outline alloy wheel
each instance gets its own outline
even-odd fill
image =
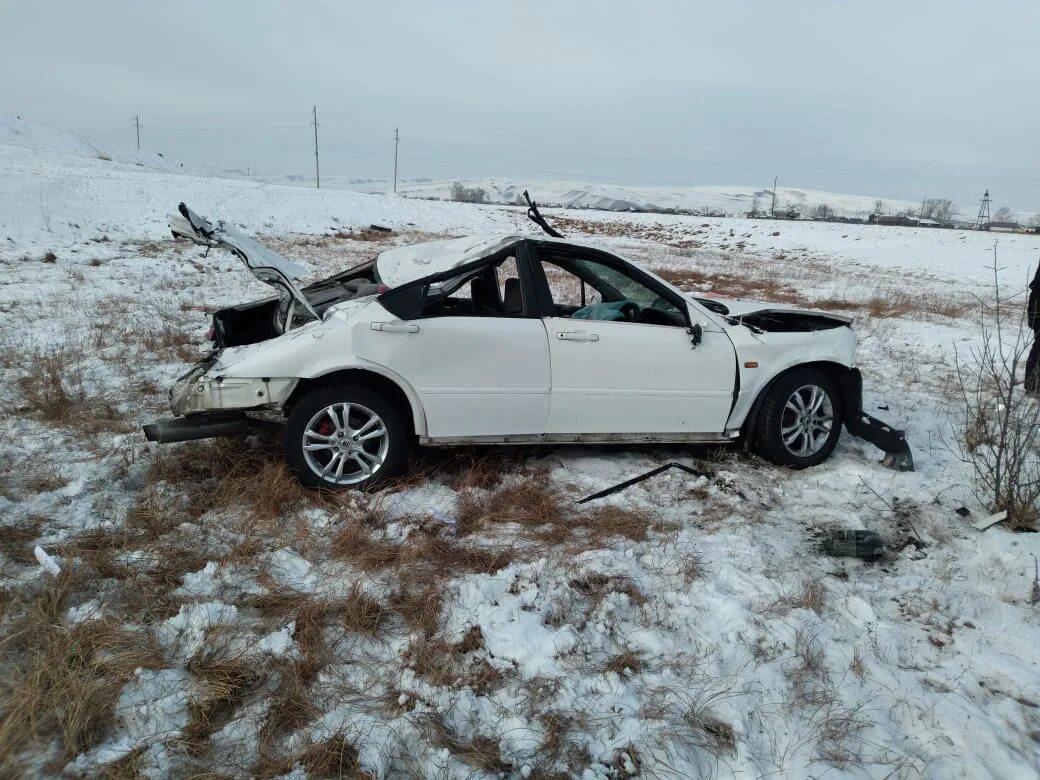
[[[390,446],[388,429],[381,417],[368,407],[357,403],[344,402],[328,405],[314,414],[304,429],[302,448],[305,461],[312,472],[325,482],[338,485],[357,484],[375,475],[385,462]]]

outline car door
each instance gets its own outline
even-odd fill
[[[552,383],[546,432],[552,434],[647,434],[665,437],[669,434],[721,434],[733,404],[736,375],[735,351],[727,335],[678,294],[616,257],[552,244],[540,246],[538,264],[551,304],[544,320],[548,334]],[[643,320],[585,318],[591,308],[593,316],[609,315],[610,304],[619,305],[618,296],[637,304]],[[689,326],[699,324],[700,343],[694,345]]]
[[[550,381],[548,340],[540,317],[527,316],[515,256],[496,259],[476,275],[470,272],[420,290],[424,300],[420,316],[397,320],[390,311],[355,332],[355,349],[358,355],[400,374],[416,389],[426,414],[427,436],[433,439],[459,439],[543,433],[548,413]]]

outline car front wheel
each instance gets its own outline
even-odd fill
[[[754,433],[753,448],[759,455],[776,464],[796,468],[804,468],[821,463],[831,454],[840,436],[843,411],[837,385],[829,376],[815,369],[799,369],[782,376],[769,390],[759,410]]]
[[[296,403],[289,415],[285,429],[285,452],[287,463],[303,485],[313,488],[340,489],[349,488],[362,489],[371,487],[399,475],[406,467],[409,444],[409,437],[400,414],[393,403],[368,387],[343,385],[315,389],[308,393]]]

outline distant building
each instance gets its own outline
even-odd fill
[[[983,229],[998,232],[1018,232],[1022,230],[1021,226],[1017,222],[1005,221],[992,221],[985,223]]]

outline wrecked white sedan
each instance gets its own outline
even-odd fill
[[[861,411],[861,377],[854,363],[856,339],[847,317],[793,308],[691,297],[656,276],[615,255],[568,240],[517,235],[452,239],[390,249],[364,264],[302,288],[295,281],[307,271],[224,223],[210,223],[182,205],[170,224],[175,235],[233,252],[257,277],[279,289],[276,297],[217,311],[213,317],[214,351],[175,383],[170,393],[173,417],[143,426],[150,441],[170,442],[249,433],[259,412],[284,415],[284,457],[303,485],[322,488],[363,487],[403,473],[411,446],[510,443],[732,443],[741,441],[768,461],[797,468],[816,465],[831,455],[843,427],[885,450],[888,466],[913,468],[904,435]]]

